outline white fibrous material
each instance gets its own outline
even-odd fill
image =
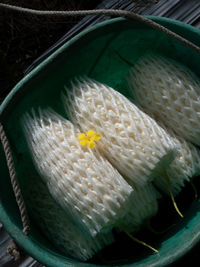
[[[140,59],[131,70],[129,80],[129,84],[132,89],[136,103],[142,106],[148,114],[157,116],[166,126],[170,127],[179,135],[183,137],[187,140],[195,144],[200,145],[200,80],[189,69],[174,61],[157,55],[147,55]]]
[[[182,190],[186,181],[190,181],[191,178],[200,174],[200,153],[199,149],[181,137],[175,134],[172,130],[168,129],[168,132],[173,139],[177,147],[178,153],[177,157],[176,157],[166,170],[166,174],[167,174],[171,185],[173,194],[176,195]],[[168,194],[169,194],[169,188],[167,185],[166,178],[164,177],[157,177],[154,181],[156,185],[157,186],[163,191]],[[162,127],[164,127],[163,124]]]
[[[84,261],[92,257],[95,253],[99,251],[104,247],[114,242],[114,239],[111,232],[107,234],[100,234],[93,238],[90,236],[86,235],[78,228],[74,222],[70,220],[65,211],[57,204],[48,191],[48,189],[41,181],[37,181],[31,183],[26,193],[27,195],[26,203],[29,210],[30,214],[36,222],[48,239],[61,251],[65,254]]]
[[[36,166],[42,178],[46,182],[50,192],[56,200],[73,219],[79,227],[93,236],[100,232],[108,232],[125,214],[129,206],[129,201],[133,190],[112,165],[95,150],[81,147],[78,138],[80,133],[78,129],[73,126],[73,124],[52,111],[43,111],[39,110],[39,117],[33,111],[31,116],[27,113],[23,121],[27,140]]]
[[[88,79],[85,79],[72,85],[72,88],[66,90],[67,97],[63,95],[63,101],[68,115],[73,123],[78,124],[83,131],[90,129],[99,133],[102,139],[97,144],[98,148],[108,159],[125,177],[130,179],[136,184],[141,186],[151,179],[171,162],[174,157],[175,145],[169,135],[151,118],[139,109],[120,93],[105,85]]]
[[[138,231],[142,224],[147,220],[155,216],[158,210],[158,200],[161,196],[160,195],[151,183],[148,184],[142,187],[139,187],[135,188],[134,186],[135,191],[133,196],[132,197],[132,204],[130,209],[123,219],[122,224],[128,232],[134,232]]]

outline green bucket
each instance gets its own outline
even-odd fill
[[[32,106],[50,106],[62,115],[63,112],[59,97],[64,84],[73,77],[85,75],[107,84],[130,98],[125,78],[129,71],[130,66],[122,58],[126,59],[133,63],[141,56],[148,51],[155,51],[169,56],[191,68],[200,77],[200,55],[168,36],[141,23],[121,18],[116,18],[96,25],[84,31],[69,41],[45,60],[21,81],[16,86],[7,97],[0,107],[0,115],[11,146],[20,184],[23,192],[25,186],[32,174],[32,163],[24,140],[24,136],[20,124],[21,115]],[[97,264],[80,262],[65,256],[57,250],[45,237],[32,222],[30,236],[23,235],[21,220],[12,189],[3,149],[0,146],[0,160],[1,164],[0,181],[0,220],[17,244],[33,257],[46,266],[58,267],[71,266],[101,266]],[[149,252],[146,248],[140,248],[145,251],[139,256],[133,254],[131,261],[123,266],[163,266],[173,262],[188,252],[200,239],[200,199],[195,204],[188,207],[184,214],[184,218],[178,222],[174,228],[156,239],[155,247],[159,250],[159,254]],[[160,24],[179,34],[197,45],[200,45],[200,31],[183,23],[165,18],[155,17],[149,17]]]

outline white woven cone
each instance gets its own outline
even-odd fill
[[[174,157],[175,146],[172,140],[166,132],[152,119],[133,104],[126,98],[118,92],[103,84],[87,79],[73,85],[71,90],[66,90],[67,97],[63,96],[63,101],[68,115],[73,122],[81,127],[83,131],[92,130],[96,131],[101,135],[101,139],[97,146],[100,150],[119,171],[125,176],[132,180],[136,184],[141,186],[152,179],[158,173],[169,164]]]
[[[48,191],[48,188],[41,181],[37,180],[29,184],[26,193],[27,197],[26,199],[26,203],[29,209],[30,214],[37,224],[41,229],[44,235],[59,249],[64,253],[69,256],[84,261],[90,258],[97,252],[107,245],[113,243],[114,239],[111,232],[107,234],[101,234],[94,237],[84,235],[76,225],[73,221],[71,221],[63,209],[57,204]]]
[[[168,132],[173,139],[177,146],[178,151],[178,155],[177,156],[169,166],[166,171],[166,173],[168,176],[172,189],[173,195],[177,195],[182,189],[184,186],[186,181],[190,181],[191,178],[200,174],[200,153],[199,149],[181,137],[175,134],[172,130],[168,129]],[[166,178],[164,177],[159,177],[155,178],[154,183],[163,191],[168,194],[169,194],[169,189],[167,185]],[[164,127],[163,124],[162,127]]]
[[[131,70],[129,80],[129,84],[132,89],[136,103],[140,104],[145,110],[149,114],[155,115],[169,127],[170,127],[178,134],[182,136],[187,140],[195,144],[200,145],[200,79],[192,73],[189,69],[174,61],[157,55],[147,55],[140,59]]]
[[[122,223],[125,228],[129,233],[137,231],[145,221],[156,215],[156,214],[158,210],[158,198],[160,198],[160,195],[151,183],[148,184],[142,187],[135,188],[135,192],[133,196],[132,197],[132,204],[130,209],[123,219]]]
[[[133,190],[112,165],[95,150],[87,149],[83,149],[80,145],[78,138],[80,133],[78,129],[74,127],[71,123],[52,111],[41,111],[38,118],[33,110],[32,116],[26,114],[24,120],[24,128],[29,146],[36,166],[42,178],[46,182],[50,192],[56,200],[73,219],[79,227],[93,236],[100,232],[108,232],[115,225],[118,220],[123,217],[129,207],[130,197]]]

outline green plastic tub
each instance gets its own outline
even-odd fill
[[[21,187],[25,191],[26,185],[33,175],[33,166],[24,139],[20,124],[21,115],[32,106],[50,106],[63,115],[62,106],[60,102],[60,93],[63,89],[63,85],[74,76],[85,75],[107,84],[129,97],[129,93],[125,79],[130,67],[123,58],[132,62],[148,51],[155,51],[169,56],[191,68],[200,77],[200,55],[164,34],[137,22],[120,18],[103,22],[84,31],[69,41],[45,60],[21,81],[16,86],[1,105],[0,110],[1,120],[4,126],[11,145]],[[31,235],[25,236],[22,231],[22,225],[12,189],[2,147],[0,147],[0,220],[18,245],[33,257],[46,266],[58,267],[71,266],[99,266],[98,259],[95,263],[84,263],[68,258],[55,249],[53,244],[51,244],[32,222]],[[156,254],[143,247],[131,253],[131,257],[124,266],[164,266],[170,264],[188,252],[200,240],[200,199],[185,209],[183,220],[175,219],[177,225],[162,235],[152,240],[154,246],[160,251]],[[179,34],[200,46],[200,31],[192,27],[177,21],[158,17],[150,17],[155,21]],[[123,247],[127,245],[122,243]],[[187,188],[185,194],[187,195]]]

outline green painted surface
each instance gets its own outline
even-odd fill
[[[35,106],[50,106],[61,114],[64,114],[60,100],[60,94],[63,89],[63,84],[70,80],[74,76],[86,75],[99,81],[107,84],[113,87],[129,98],[129,92],[127,86],[125,77],[127,76],[130,66],[121,59],[119,55],[133,64],[143,54],[150,51],[156,51],[164,55],[168,55],[191,68],[196,74],[200,76],[200,70],[199,66],[200,58],[195,52],[160,32],[149,28],[140,23],[119,18],[101,23],[83,32],[68,42],[42,63],[21,81],[16,86],[2,104],[0,108],[1,119],[4,124],[12,149],[21,187],[24,191],[30,179],[34,179],[33,168],[21,128],[20,119],[24,112]],[[27,237],[23,235],[19,214],[15,201],[10,183],[4,155],[1,147],[0,152],[1,171],[0,174],[0,219],[7,230],[20,246],[26,250],[29,254],[45,265],[54,267],[59,266],[98,266],[95,265],[83,263],[67,258],[58,252],[43,236],[33,223],[31,234]],[[159,254],[153,254],[146,250],[140,256],[134,257],[134,253],[130,264],[125,266],[163,266],[172,262],[183,255],[195,245],[200,240],[200,214],[199,209],[200,203],[199,201],[186,212],[184,219],[179,222],[176,227],[161,238],[157,238],[155,246],[159,250]],[[200,31],[180,22],[158,17],[153,17],[154,20],[192,41],[200,46]]]

